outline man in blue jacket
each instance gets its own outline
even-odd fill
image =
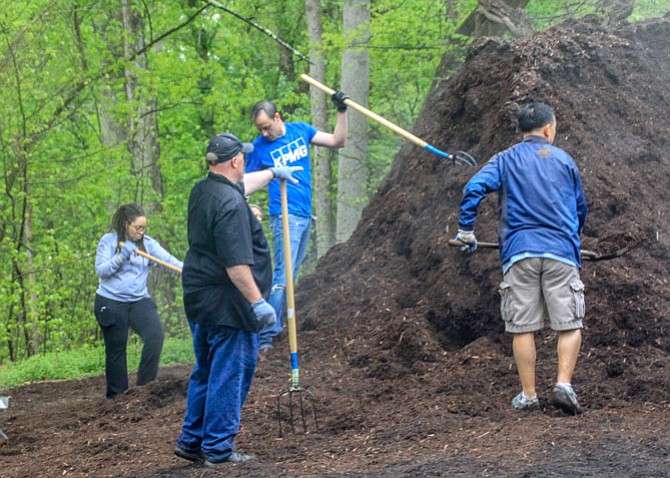
[[[585,314],[584,287],[579,275],[581,265],[580,236],[587,214],[587,207],[578,170],[573,160],[565,151],[552,145],[556,134],[556,121],[554,110],[544,102],[534,102],[521,107],[517,116],[519,129],[523,136],[523,141],[495,155],[466,185],[460,208],[458,239],[465,245],[460,249],[472,253],[477,247],[474,229],[479,203],[491,192],[499,193],[499,244],[504,276],[500,286],[501,312],[506,331],[513,334],[513,351],[523,391],[512,399],[514,409],[529,410],[540,408],[535,386],[535,332],[542,329],[546,317],[552,329],[558,331],[558,374],[553,390],[553,403],[568,414],[580,414],[582,410],[571,384],[572,377],[581,345],[582,320]]]

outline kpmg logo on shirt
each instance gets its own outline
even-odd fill
[[[308,146],[303,138],[298,138],[298,139],[271,152],[271,157],[274,163],[275,167],[288,165],[291,163],[298,161],[303,158],[308,157],[309,153]]]

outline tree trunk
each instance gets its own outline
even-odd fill
[[[517,38],[530,36],[536,32],[531,18],[527,15],[523,9],[508,5],[505,1],[499,0],[479,0],[479,4],[477,11],[486,19],[478,25],[483,29],[482,35],[490,35],[491,26],[496,25],[502,25]]]
[[[317,259],[323,256],[335,242],[335,227],[333,214],[331,158],[332,153],[330,149],[319,147],[313,147],[313,189],[315,198],[316,232],[316,251]],[[320,0],[306,0],[306,16],[310,46],[310,76],[321,82],[326,83],[325,73],[326,69],[322,41],[323,28],[322,23],[322,13]],[[317,129],[324,131],[328,130],[327,117],[327,98],[320,89],[310,87],[310,104],[312,123]]]
[[[367,199],[366,186],[368,179],[367,155],[368,151],[367,118],[355,112],[348,112],[349,133],[346,147],[341,150],[338,156],[338,183],[337,228],[336,241],[341,242],[347,241],[356,227]],[[341,89],[355,99],[357,103],[367,106],[369,91],[369,55],[368,51],[370,16],[370,0],[345,0],[343,11],[343,32],[345,39],[345,48],[342,60]]]
[[[158,132],[156,112],[156,98],[142,98],[138,92],[138,75],[135,71],[142,72],[148,70],[146,55],[142,54],[137,56],[133,61],[133,69],[126,67],[124,72],[126,97],[129,103],[136,106],[135,113],[130,115],[128,122],[127,148],[131,156],[131,170],[137,178],[135,198],[136,202],[142,204],[147,214],[160,210],[161,206],[160,200],[163,196],[163,188],[162,179],[157,161],[159,154]],[[143,19],[138,9],[132,8],[129,0],[123,0],[121,9],[123,26],[127,33],[123,45],[125,58],[130,58],[134,52],[142,50],[145,46],[143,35]],[[148,195],[145,189],[148,185],[152,191]],[[152,192],[160,199],[155,202]]]
[[[31,183],[28,154],[24,149],[21,140],[16,140],[15,145],[22,194],[17,196],[14,207],[21,214],[13,219],[18,226],[15,235],[15,241],[16,255],[14,261],[15,273],[21,284],[20,303],[22,311],[21,320],[26,347],[27,356],[35,355],[39,351],[41,340],[39,330],[39,314],[37,308],[37,283],[34,270],[34,263],[32,199]],[[20,259],[21,255],[25,257],[25,262]]]
[[[602,19],[604,25],[611,26],[627,19],[632,13],[634,9],[635,0],[599,0],[596,6],[596,12]]]
[[[26,255],[26,268],[28,300],[27,309],[29,313],[27,322],[29,325],[30,335],[30,339],[27,344],[27,348],[29,355],[33,355],[37,354],[40,348],[41,341],[39,312],[37,306],[38,301],[37,292],[37,282],[34,269],[34,248],[32,196],[31,185],[31,180],[27,161],[24,157],[25,162],[23,183],[24,187],[24,198],[23,225],[24,244]]]
[[[470,36],[493,35],[501,35],[507,28],[504,24],[491,22],[479,11],[479,6],[460,26],[456,33],[460,35]],[[524,9],[529,2],[529,0],[507,0],[503,2],[500,0],[495,3],[505,3],[508,8],[517,9]],[[487,32],[483,32],[484,28],[482,23],[487,23],[486,28]],[[480,3],[480,7],[482,3],[486,4],[488,2],[485,1]],[[478,21],[480,25],[479,30],[477,26]],[[477,34],[477,32],[482,32],[481,34]]]
[[[127,121],[127,127],[125,140],[131,159],[131,171],[136,178],[134,197],[136,203],[141,204],[148,217],[161,211],[164,193],[162,176],[158,162],[160,152],[159,147],[157,113],[157,100],[155,96],[148,97],[142,90],[141,75],[149,70],[146,53],[134,56],[135,52],[144,50],[146,45],[144,39],[144,20],[139,9],[133,8],[132,0],[122,0],[121,5],[122,23],[126,32],[123,42],[123,56],[127,60],[133,57],[132,66],[126,66],[124,72],[126,101],[133,107]],[[169,305],[175,301],[174,285],[177,279],[166,273],[151,274],[147,282],[147,286],[152,296],[161,295]],[[163,246],[170,250],[169,244],[162,242]]]
[[[477,37],[481,35],[500,35],[506,28],[505,24],[491,22],[480,12],[478,8],[463,22],[456,32],[457,36],[462,36]],[[448,77],[451,73],[461,61],[460,56],[461,51],[457,48],[449,49],[443,57],[437,71],[436,80],[432,86],[431,91],[436,88],[439,83]],[[522,10],[529,2],[529,0],[505,0],[508,7]],[[457,45],[462,42],[454,38],[453,42]],[[485,31],[489,33],[482,33]]]

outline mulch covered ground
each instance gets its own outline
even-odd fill
[[[573,383],[587,412],[581,417],[567,417],[547,403],[556,370],[555,337],[549,330],[538,335],[538,388],[543,409],[532,413],[516,413],[508,404],[519,388],[509,337],[502,332],[497,287],[502,277],[496,252],[483,250],[466,257],[447,245],[456,232],[461,189],[473,171],[450,163],[407,143],[349,241],[332,249],[297,287],[301,382],[313,395],[319,424],[308,415],[306,433],[278,433],[276,406],[277,394],[289,387],[290,363],[285,338],[261,363],[244,413],[238,448],[258,455],[258,462],[205,471],[171,455],[184,412],[189,366],[163,368],[157,381],[111,401],[105,400],[103,379],[34,384],[3,392],[11,396],[11,408],[0,413],[0,424],[11,440],[0,447],[0,477],[81,476],[185,477],[200,476],[402,477],[431,476],[599,477],[603,476],[662,477],[670,475],[670,293],[668,285],[669,232],[668,227],[670,72],[670,18],[606,31],[590,20],[564,25],[515,43],[484,38],[471,47],[465,65],[449,78],[436,82],[414,132],[442,150],[467,150],[482,162],[517,140],[513,119],[516,107],[532,97],[547,100],[556,107],[559,131],[556,143],[572,154],[580,169],[590,210],[582,247],[605,255],[634,244],[635,248],[616,259],[585,263],[581,274],[587,289],[587,318],[582,351]],[[480,241],[496,241],[496,199],[491,196],[484,203],[476,229]]]

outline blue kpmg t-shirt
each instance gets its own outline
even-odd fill
[[[303,170],[292,175],[299,180],[298,184],[287,183],[288,207],[289,214],[305,217],[312,217],[312,198],[310,152],[310,144],[317,131],[312,125],[302,122],[296,123],[285,123],[286,133],[285,135],[272,141],[268,140],[261,135],[253,142],[254,151],[246,156],[247,165],[245,170],[248,173],[278,166],[303,166]],[[269,192],[269,215],[281,215],[281,205],[280,184],[279,180],[272,180],[268,186]]]

